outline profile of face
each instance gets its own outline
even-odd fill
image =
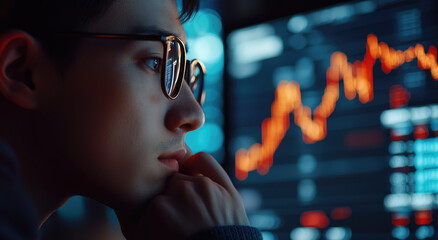
[[[117,209],[133,210],[164,189],[167,178],[176,171],[169,159],[181,159],[189,154],[185,142],[185,134],[200,127],[204,121],[203,111],[191,92],[187,84],[183,83],[180,94],[174,101],[166,97],[161,90],[160,74],[155,59],[163,56],[163,46],[161,41],[146,41],[82,38],[74,60],[53,84],[39,112],[42,141],[50,142],[52,158],[56,154],[57,175],[63,178],[62,184],[66,192],[88,196]],[[185,42],[185,32],[178,18],[178,12],[174,0],[116,0],[104,14],[82,31],[88,32],[125,34],[147,34],[151,29],[155,31],[160,30],[173,33]]]

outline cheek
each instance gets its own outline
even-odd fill
[[[89,144],[104,151],[118,151],[122,147],[124,152],[139,145],[145,145],[151,138],[154,130],[158,128],[157,124],[160,117],[161,113],[154,111],[157,101],[154,105],[148,104],[149,96],[152,89],[156,87],[140,78],[138,71],[128,74],[134,70],[134,64],[126,66],[118,62],[105,64],[99,68],[96,68],[91,71],[87,71],[73,81],[73,83],[70,99],[74,99],[71,104],[74,107],[73,112],[77,117],[76,126],[80,135],[88,135]],[[117,68],[113,67],[107,67],[104,65],[115,66],[122,66]],[[112,149],[115,146],[119,147]]]
[[[138,76],[117,73],[114,69],[103,75],[88,74],[88,78],[77,79],[75,84],[69,88],[77,90],[69,92],[68,99],[73,99],[70,103],[69,114],[71,121],[69,145],[74,147],[68,151],[73,154],[73,166],[88,182],[87,186],[91,189],[101,189],[100,193],[89,193],[103,195],[110,193],[129,194],[138,194],[143,195],[147,192],[153,192],[160,188],[158,181],[162,181],[164,175],[156,158],[158,154],[156,148],[164,138],[164,113],[157,94],[161,94],[161,89],[150,81],[137,81]]]

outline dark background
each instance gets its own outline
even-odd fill
[[[224,31],[225,35],[234,29],[263,22],[293,15],[297,13],[307,12],[348,1],[342,0],[337,0],[315,1],[307,0],[303,1],[283,0],[221,0],[218,6],[223,22]]]

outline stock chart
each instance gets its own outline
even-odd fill
[[[232,163],[229,167],[244,201],[251,223],[262,230],[264,239],[317,239],[338,240],[361,239],[438,239],[438,219],[438,73],[437,56],[438,36],[438,3],[433,0],[369,0],[350,2],[234,30],[228,35],[226,96],[227,138],[227,153]]]

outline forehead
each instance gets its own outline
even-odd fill
[[[174,34],[179,37],[184,41],[186,40],[185,32],[180,22],[177,8],[174,0],[116,0],[105,13],[104,15],[89,25],[85,30],[90,32],[113,33],[127,33],[136,34],[149,33],[141,30],[153,29],[160,30]]]

